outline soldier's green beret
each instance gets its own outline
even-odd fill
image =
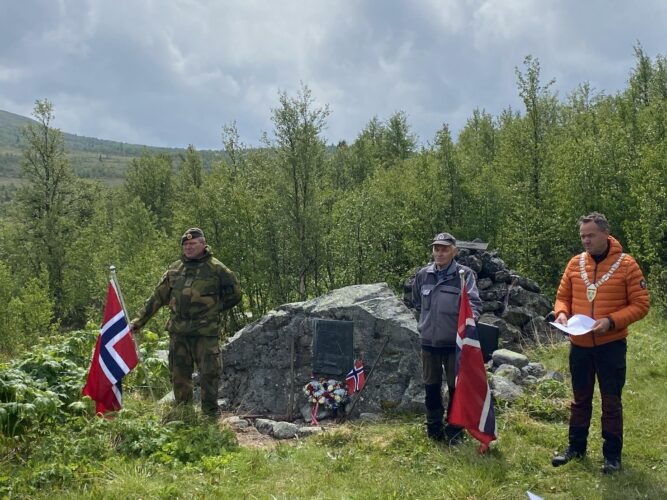
[[[204,234],[202,230],[199,228],[194,227],[196,228],[193,228],[187,229],[181,238],[181,244],[182,244],[186,241],[195,238],[204,238]]]

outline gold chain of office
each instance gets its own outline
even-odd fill
[[[591,283],[586,272],[585,265],[585,258],[586,252],[581,252],[579,262],[581,276],[586,286],[586,292],[588,301],[592,303],[595,298],[597,293],[597,289],[604,283],[610,279],[610,278],[620,265],[626,254],[622,253],[615,263],[611,267],[608,272],[604,275],[595,283]]]

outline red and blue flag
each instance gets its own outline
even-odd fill
[[[488,450],[490,442],[496,439],[496,425],[492,394],[487,381],[483,356],[466,287],[462,286],[457,335],[456,380],[452,406],[448,414],[448,424],[464,427],[471,435],[481,443],[479,451],[483,453]]]
[[[127,319],[121,304],[114,282],[110,280],[107,297],[102,327],[98,336],[87,380],[82,394],[88,396],[96,402],[96,412],[100,414],[120,410],[122,406],[122,392],[121,381],[139,362],[133,337],[129,328]]]
[[[356,359],[354,367],[346,376],[346,384],[348,392],[351,395],[356,392],[360,391],[363,387],[365,383],[365,375],[364,371],[363,362]]]

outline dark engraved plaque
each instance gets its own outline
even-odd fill
[[[315,323],[313,343],[313,372],[318,374],[339,375],[345,376],[353,367],[353,321],[316,319]]]

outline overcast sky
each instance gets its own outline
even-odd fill
[[[563,99],[583,81],[610,95],[624,88],[635,62],[633,46],[640,42],[648,56],[667,55],[667,0],[441,0],[407,1],[383,0],[271,0],[0,0],[0,109],[29,117],[36,98],[47,98],[55,104],[55,126],[69,133],[156,146],[184,147],[191,143],[200,149],[221,149],[221,126],[235,121],[244,144],[257,145],[263,132],[272,135],[271,109],[277,107],[279,90],[295,96],[302,82],[309,86],[318,105],[328,104],[331,110],[325,135],[327,142],[353,141],[374,115],[384,122],[396,111],[406,111],[411,129],[423,143],[432,140],[436,131],[446,122],[456,136],[476,107],[497,116],[505,107],[522,108],[516,89],[515,67],[521,67],[528,53],[540,60],[543,81],[557,79],[554,88]]]

